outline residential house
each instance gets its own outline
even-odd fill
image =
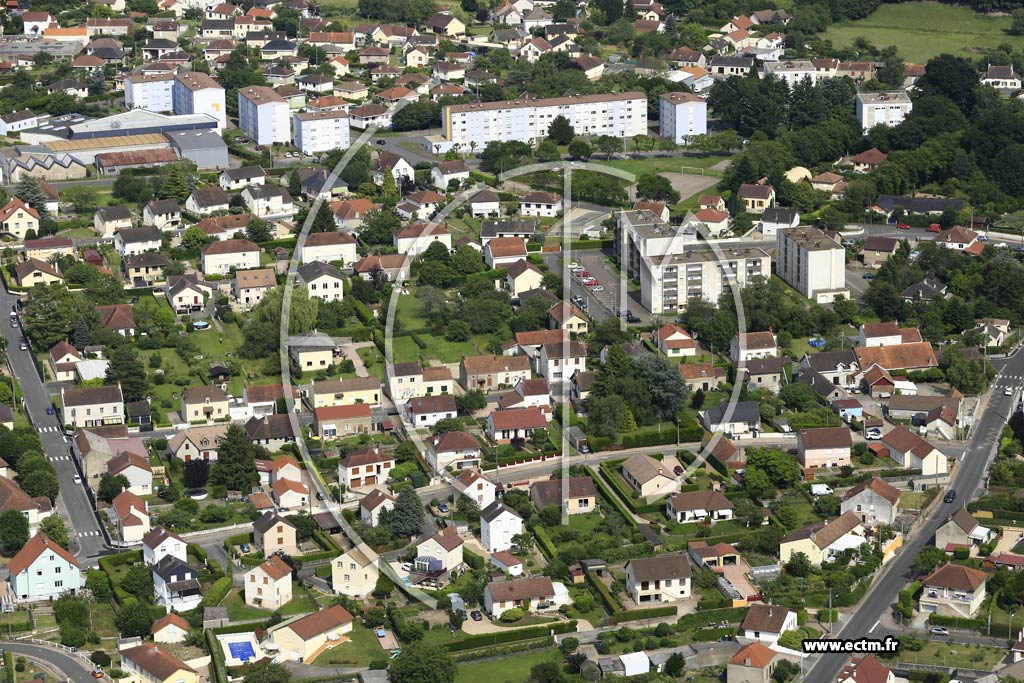
[[[287,444],[292,444],[296,441],[291,427],[289,415],[285,414],[271,414],[273,415],[253,416],[244,424],[244,429],[252,443],[263,446],[273,453],[279,451]]]
[[[49,367],[53,380],[60,382],[67,382],[74,381],[75,375],[75,365],[85,359],[67,340],[62,340],[53,346],[49,351]]]
[[[410,399],[407,404],[407,411],[411,422],[416,429],[431,428],[441,420],[455,418],[458,412],[454,396],[449,393],[435,396],[417,396]]]
[[[412,165],[405,159],[396,153],[385,150],[379,153],[378,157],[374,163],[374,183],[378,185],[383,185],[383,173],[390,173],[400,189],[405,179],[414,179],[414,170]]]
[[[96,231],[99,232],[101,237],[108,238],[112,237],[118,231],[128,229],[132,227],[132,218],[131,213],[127,206],[121,205],[103,207],[95,212],[93,224]]]
[[[760,429],[760,412],[756,402],[748,401],[743,401],[731,406],[724,404],[707,408],[700,416],[704,428],[710,432],[723,432],[732,439],[749,433],[756,436]]]
[[[481,543],[486,550],[491,553],[510,550],[513,544],[512,540],[515,536],[523,533],[523,519],[511,509],[506,507],[500,502],[495,501],[481,510],[480,516],[481,532]]]
[[[484,587],[484,608],[495,619],[499,619],[504,612],[514,608],[535,612],[557,608],[562,605],[571,604],[572,601],[564,585],[552,582],[549,577],[534,577],[502,581],[492,581]]]
[[[431,181],[432,185],[441,191],[446,192],[450,190],[454,181],[458,186],[469,181],[469,169],[464,160],[455,160],[453,161],[444,161],[434,164],[431,170]]]
[[[152,567],[152,573],[157,604],[165,607],[168,612],[174,611],[181,612],[198,607],[202,600],[202,590],[197,570],[178,558],[168,554]]]
[[[300,662],[310,662],[321,652],[329,646],[339,641],[353,630],[354,620],[352,616],[342,605],[335,605],[326,609],[278,625],[270,630],[269,637],[280,654],[278,656]]]
[[[55,599],[67,593],[76,593],[82,585],[81,569],[78,560],[60,545],[52,541],[42,533],[37,532],[11,559],[8,566],[8,579],[11,596],[18,602],[32,602]]]
[[[537,370],[539,375],[552,382],[569,378],[576,372],[585,372],[587,356],[586,345],[578,341],[564,341],[544,344],[537,359]]]
[[[973,618],[979,611],[986,596],[986,584],[989,574],[983,571],[962,565],[947,564],[934,571],[922,580],[923,588],[919,600],[920,609],[923,614],[968,619]]]
[[[660,461],[656,460],[650,456],[642,454],[636,454],[627,459],[622,465],[621,473],[624,480],[642,497],[646,498],[668,492],[673,492],[678,489],[678,483],[675,479],[673,473],[666,470]]]
[[[338,468],[339,483],[349,489],[357,489],[376,486],[385,482],[395,465],[395,457],[391,452],[385,451],[378,446],[371,446],[366,448],[350,452],[339,461]]]
[[[162,247],[162,234],[159,228],[147,226],[133,229],[129,228],[120,230],[114,235],[114,247],[116,252],[122,256],[138,255],[150,251],[159,251]]]
[[[227,424],[219,424],[207,426],[195,426],[177,432],[169,439],[168,444],[171,453],[186,463],[194,459],[206,460],[212,463],[217,460],[219,443],[227,432]]]
[[[888,456],[903,468],[920,470],[924,476],[944,474],[948,471],[948,464],[946,456],[940,451],[912,431],[906,425],[897,425],[895,428],[884,434],[881,442],[888,451]]]
[[[668,603],[691,598],[691,569],[686,553],[661,554],[653,557],[631,559],[625,564],[626,580],[626,592],[633,601],[640,606],[651,603]]]
[[[124,424],[124,402],[120,384],[112,386],[61,388],[61,418],[64,424],[77,428]]]
[[[876,476],[867,481],[861,483],[846,492],[843,496],[841,504],[841,513],[853,512],[865,526],[876,527],[883,525],[893,525],[901,512],[900,497],[900,491],[888,483]]]
[[[731,339],[730,350],[730,359],[735,363],[742,363],[757,358],[778,357],[777,337],[771,330],[762,332],[754,332],[740,333]]]
[[[395,501],[394,497],[380,489],[374,488],[360,500],[359,507],[360,518],[363,523],[371,527],[377,526],[380,520],[380,513],[386,510],[393,510]]]
[[[840,553],[849,550],[858,548],[865,542],[864,531],[857,516],[851,512],[847,512],[830,521],[813,523],[791,533],[785,537],[780,545],[780,561],[784,564],[789,562],[795,553],[804,553],[813,566],[820,566],[822,562],[830,560]]]
[[[769,683],[773,680],[776,667],[781,658],[775,650],[755,641],[740,648],[728,661],[726,665],[726,680],[730,683]]]
[[[872,654],[853,656],[843,668],[836,679],[837,683],[896,683],[896,677],[892,670],[885,666]]]
[[[39,234],[39,223],[40,217],[37,211],[17,197],[13,197],[0,210],[0,232],[8,234],[19,240],[24,240],[30,230],[35,234]]]
[[[260,246],[246,239],[229,239],[215,241],[204,246],[201,251],[202,259],[202,272],[207,275],[229,275],[233,270],[252,269],[260,267]]]
[[[379,576],[376,554],[364,543],[350,548],[332,561],[332,587],[335,593],[361,599],[367,597],[375,589]]]
[[[248,311],[255,307],[263,298],[267,294],[277,286],[276,272],[271,268],[259,268],[257,269],[236,271],[232,286],[235,300],[242,311]]]
[[[325,302],[342,300],[344,296],[344,278],[338,268],[328,263],[323,263],[319,261],[315,261],[298,267],[299,280],[306,286],[308,296],[320,299]]]
[[[156,621],[151,628],[151,634],[155,643],[183,643],[191,630],[191,625],[184,619],[176,613],[171,613]]]
[[[260,608],[274,610],[278,609],[292,600],[292,568],[279,556],[273,556],[264,562],[245,573],[243,580],[244,584],[244,598],[245,604]]]
[[[802,429],[798,432],[797,445],[797,458],[801,465],[806,468],[825,467],[829,468],[852,464],[850,459],[852,443],[852,437],[849,428],[844,427],[835,427]]]
[[[135,323],[132,304],[110,304],[112,305],[97,306],[96,310],[99,314],[100,320],[100,324],[104,327],[117,333],[124,337],[132,337],[135,333]]]
[[[742,184],[738,190],[737,194],[743,205],[745,212],[759,215],[764,213],[768,209],[774,207],[776,198],[774,188],[769,185],[751,184]]]
[[[241,190],[249,186],[261,186],[265,184],[266,176],[264,169],[258,166],[244,166],[244,167],[224,169],[219,175],[218,181],[221,188],[226,191]]]
[[[176,230],[182,227],[182,221],[181,208],[174,199],[163,199],[161,200],[153,200],[147,203],[143,211],[143,225],[155,227],[162,231],[167,230]]]
[[[464,542],[454,527],[450,526],[437,531],[434,535],[420,543],[417,547],[417,556],[414,564],[418,572],[430,573],[442,571],[453,572],[457,571],[464,566],[463,552]]]
[[[24,288],[31,288],[37,285],[46,285],[63,282],[64,278],[54,265],[34,258],[29,259],[15,266],[15,278],[18,286]]]
[[[126,683],[196,683],[200,680],[198,672],[166,650],[153,643],[146,643],[120,651],[121,667],[127,674]]]
[[[796,611],[786,607],[755,602],[751,603],[740,627],[740,633],[746,638],[754,640],[770,647],[776,646],[779,638],[784,632],[798,629],[798,616]]]
[[[124,490],[111,503],[113,512],[111,522],[118,530],[122,541],[127,544],[139,543],[150,531],[150,517],[147,504],[142,498],[128,490]]]
[[[936,529],[935,540],[936,546],[949,552],[958,547],[974,548],[986,542],[992,538],[995,533],[990,529],[981,525],[965,507],[961,507]]]
[[[701,391],[706,392],[717,387],[727,379],[725,367],[716,367],[709,363],[687,364],[679,364],[679,371],[685,383],[690,387],[691,391]]]
[[[506,269],[504,280],[500,282],[513,299],[518,299],[522,293],[542,287],[543,273],[539,268],[524,259],[520,259]]]
[[[491,269],[506,267],[522,259],[526,259],[528,255],[525,241],[519,237],[496,237],[487,241],[484,245],[484,261]]]
[[[655,331],[653,338],[657,349],[669,357],[681,357],[694,356],[696,352],[696,342],[685,330],[677,325],[670,323]]]
[[[793,363],[788,357],[770,357],[768,358],[755,358],[747,361],[745,365],[737,369],[737,377],[742,378],[752,390],[764,388],[778,394],[784,384],[788,383],[789,378],[787,372]]]
[[[492,442],[507,443],[516,440],[525,440],[532,437],[534,431],[540,429],[546,429],[548,425],[547,417],[542,409],[537,407],[503,410],[495,410],[488,416],[486,429],[488,437]]]
[[[555,329],[560,329],[571,334],[585,334],[589,329],[589,317],[574,305],[564,301],[559,301],[551,306],[548,310],[548,326]]]
[[[899,241],[895,238],[876,235],[872,235],[866,238],[857,256],[865,266],[877,268],[883,264],[891,257],[895,254],[899,246]]]
[[[504,386],[513,386],[521,380],[529,379],[531,375],[530,363],[528,358],[524,356],[500,356],[487,355],[481,356],[463,357],[460,366],[460,383],[466,390],[479,389],[490,390]]]
[[[176,534],[161,527],[157,527],[144,537],[142,541],[143,559],[146,564],[151,566],[156,564],[167,556],[172,556],[182,561],[187,561],[187,542]]]
[[[465,468],[451,482],[452,486],[462,495],[467,497],[474,501],[480,510],[485,510],[495,502],[497,493],[497,486],[475,469]]]
[[[538,510],[551,506],[561,507],[569,515],[590,513],[596,510],[597,492],[591,477],[570,477],[563,479],[551,479],[534,482],[530,487],[530,496],[531,500]]]
[[[291,219],[296,212],[291,195],[286,188],[276,185],[249,185],[242,191],[241,196],[247,208],[253,216],[266,219]]]
[[[712,525],[718,521],[732,519],[735,506],[724,495],[717,491],[694,491],[674,494],[666,499],[666,513],[669,518],[679,523],[696,522],[700,523],[706,521]]]
[[[475,437],[464,431],[451,431],[438,435],[431,440],[427,451],[424,455],[427,462],[436,474],[451,468],[456,471],[472,471],[468,468],[479,467],[482,451],[479,443]]]
[[[271,556],[279,551],[287,555],[299,555],[299,548],[297,543],[296,530],[294,526],[275,512],[271,511],[265,513],[253,523],[254,535],[253,545],[267,557]]]
[[[124,451],[114,456],[107,464],[108,473],[114,476],[125,475],[129,485],[126,490],[138,496],[145,496],[153,492],[152,487],[153,471],[148,459],[129,451]]]
[[[393,234],[393,242],[397,252],[414,257],[422,255],[432,244],[441,243],[449,252],[452,248],[452,236],[446,225],[439,225],[432,223],[417,223],[402,227]],[[425,219],[432,215],[444,200],[445,196],[427,191],[421,191],[407,196],[406,200],[418,207],[415,214],[408,217]]]
[[[128,283],[135,288],[153,287],[165,281],[164,269],[171,263],[167,257],[159,253],[145,253],[134,256],[127,256],[123,258],[121,263],[122,271]]]
[[[209,422],[229,418],[229,400],[227,395],[220,387],[212,385],[205,385],[186,388],[182,394],[182,402],[181,415],[185,422],[191,423],[200,422]]]
[[[555,217],[562,211],[562,197],[556,194],[546,192],[534,191],[525,195],[520,203],[520,213],[522,216],[541,217]]]

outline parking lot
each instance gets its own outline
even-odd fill
[[[640,303],[639,292],[630,290],[624,278],[620,280],[620,275],[609,265],[603,252],[594,250],[576,252],[576,261],[599,282],[602,291],[596,292],[586,286],[577,278],[572,278],[572,294],[578,296],[582,296],[588,304],[588,313],[593,318],[599,320],[615,316],[620,309],[625,308],[635,317],[630,321],[634,324],[644,324],[650,321],[651,315]],[[626,306],[619,301],[625,287]]]

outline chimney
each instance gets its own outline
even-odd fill
[[[751,667],[751,659],[748,655],[744,660],[744,665],[749,667],[750,665]]]

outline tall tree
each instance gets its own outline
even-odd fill
[[[559,145],[567,145],[575,139],[576,134],[568,118],[562,115],[557,115],[551,122],[548,129],[548,139]]]
[[[43,519],[40,525],[40,532],[66,550],[69,544],[69,536],[67,528],[62,517],[58,514],[53,514]]]
[[[18,182],[15,186],[14,195],[26,203],[38,212],[41,220],[46,220],[50,218],[50,214],[46,207],[48,199],[46,195],[40,187],[38,179],[26,174]]]
[[[337,230],[335,218],[330,206],[329,202],[324,201],[320,203],[310,229],[311,233],[332,232]]]
[[[456,676],[456,665],[450,654],[440,646],[418,642],[403,648],[402,653],[395,659],[390,668],[390,678],[393,683],[454,683]]]
[[[28,520],[21,512],[14,510],[8,510],[0,513],[0,546],[4,555],[11,557],[19,551],[29,539],[29,525]]]
[[[255,463],[256,457],[263,449],[252,443],[240,425],[232,424],[228,429],[218,449],[218,459],[211,470],[210,481],[215,485],[227,486],[234,490],[248,491],[259,484],[259,475]]]
[[[149,385],[149,378],[143,363],[134,347],[127,344],[120,344],[110,351],[105,381],[109,385],[120,383],[125,402],[141,401],[145,398]]]
[[[391,512],[390,521],[392,530],[397,537],[409,537],[419,534],[423,526],[425,514],[423,504],[412,486],[406,486],[401,489],[396,499],[394,508]]]

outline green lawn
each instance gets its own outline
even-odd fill
[[[496,659],[484,662],[459,664],[456,683],[477,683],[482,680],[491,683],[522,683],[530,679],[530,671],[533,666],[540,663],[551,661],[560,663],[563,659],[558,649],[553,647],[541,651],[528,653],[518,653],[514,656]]]
[[[230,620],[244,620],[266,618],[270,617],[270,612],[244,604],[244,591],[240,589],[238,590],[232,590],[220,604],[228,608],[228,616]]]
[[[319,656],[312,664],[323,667],[335,666],[356,667],[366,667],[374,660],[387,658],[388,654],[380,647],[374,632],[357,622],[349,635],[350,641],[329,649]]]
[[[990,48],[1005,43],[1017,50],[1024,48],[1024,37],[1008,35],[1011,22],[1010,16],[986,16],[965,7],[927,2],[909,2],[900,4],[885,4],[863,20],[832,25],[823,35],[838,47],[850,46],[856,37],[865,37],[877,47],[898,46],[900,56],[913,63],[924,64],[928,59],[941,53],[949,53],[977,58],[977,48]]]
[[[899,660],[906,662],[928,664],[984,670],[991,670],[1002,660],[1006,653],[1004,649],[963,643],[948,644],[936,641],[932,641],[927,643],[921,651],[913,652],[904,650],[899,653]]]
[[[719,171],[710,170],[710,167],[728,159],[728,156],[713,155],[705,156],[693,156],[666,158],[624,159],[603,160],[598,155],[590,161],[597,164],[610,166],[633,174],[638,176],[647,173],[682,173],[684,167],[705,169],[705,174],[718,177],[722,175]]]

